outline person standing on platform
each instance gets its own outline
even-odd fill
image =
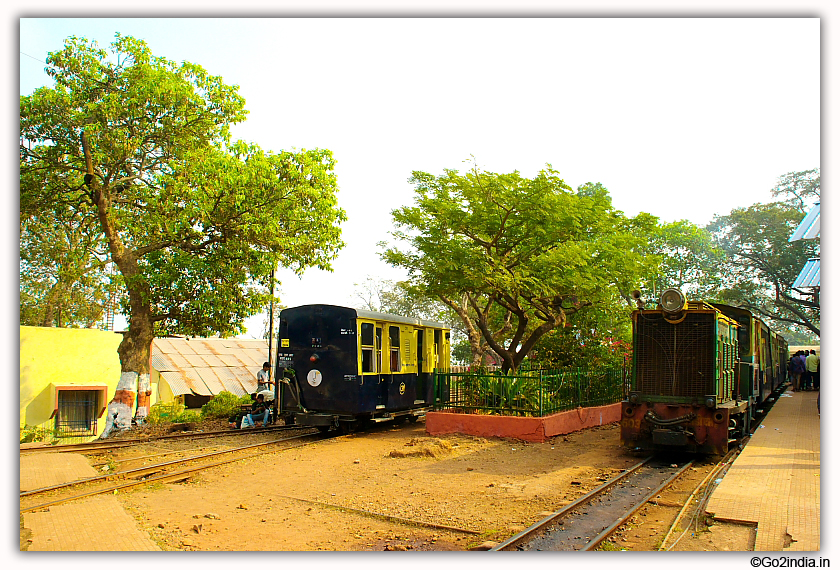
[[[800,388],[803,390],[807,389],[809,380],[807,371],[806,362],[806,358],[808,355],[808,350],[804,351],[800,351],[798,358],[801,364],[800,365],[802,369],[802,374],[800,380]]]
[[[801,390],[801,382],[802,376],[805,370],[805,366],[800,357],[802,351],[797,351],[790,359],[788,367],[791,375],[792,388],[794,392]]]
[[[806,359],[806,369],[811,388],[815,390],[819,390],[820,379],[819,378],[819,358],[816,354],[815,350],[812,349]]]

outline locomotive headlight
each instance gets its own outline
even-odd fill
[[[629,402],[633,404],[634,404],[638,403],[639,399],[639,394],[637,393],[631,393],[629,397]]]
[[[683,310],[685,303],[685,298],[681,291],[674,288],[664,290],[660,297],[660,304],[665,312],[672,313],[677,313]]]
[[[714,398],[710,397],[705,400],[705,404],[707,408],[712,409],[716,408],[715,407],[716,402]]]

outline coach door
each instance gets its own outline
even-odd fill
[[[424,329],[417,329],[417,344],[416,348],[417,360],[417,377],[414,403],[417,404],[425,403],[426,399],[426,387],[428,384],[428,374],[425,373],[424,366],[425,359],[424,356]]]
[[[381,323],[360,320],[358,325],[359,351],[359,383],[360,411],[372,412],[383,404],[381,390],[383,369],[382,352],[382,327]]]

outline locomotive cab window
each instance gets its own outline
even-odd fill
[[[389,329],[390,353],[390,371],[393,373],[401,371],[400,340],[400,328],[397,326],[390,326]]]

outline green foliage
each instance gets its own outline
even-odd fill
[[[499,371],[491,373],[479,372],[440,374],[436,377],[438,382],[449,382],[450,399],[442,405],[446,408],[505,415],[537,417],[575,408],[610,404],[620,401],[624,396],[624,386],[625,370],[621,368],[587,368],[571,367],[560,369],[527,369],[524,365],[515,373],[506,374]]]
[[[249,395],[238,397],[228,391],[223,391],[215,396],[207,403],[202,406],[201,411],[201,417],[207,419],[227,418],[239,411],[241,405],[250,405],[252,402]]]
[[[783,202],[795,208],[804,214],[809,210],[814,203],[820,201],[820,169],[817,168],[805,171],[791,172],[780,177],[776,187],[771,191],[774,197],[783,197]]]
[[[655,303],[663,290],[672,287],[680,289],[689,299],[708,299],[720,284],[722,276],[720,268],[725,259],[724,252],[713,242],[712,235],[707,229],[699,227],[686,220],[660,224],[648,235],[649,255],[654,256],[661,261],[640,287],[644,299]]]
[[[733,209],[728,215],[716,217],[709,226],[718,247],[726,253],[727,259],[721,267],[721,282],[715,296],[719,301],[746,308],[784,327],[793,327],[820,336],[820,305],[816,291],[793,289],[793,282],[810,257],[819,257],[820,245],[819,239],[790,242],[789,239],[805,215],[803,198],[819,199],[819,176],[813,179],[814,170],[800,173],[790,173],[781,178],[787,186],[796,187],[795,180],[801,180],[800,186],[807,186],[807,192],[799,188],[796,195],[786,201]],[[777,195],[785,192],[777,188]]]
[[[160,402],[151,406],[146,421],[152,425],[158,425],[168,423],[179,423],[200,422],[203,418],[202,414],[194,410],[186,410],[184,405],[176,402],[168,403]]]
[[[44,429],[33,426],[25,425],[27,426],[20,427],[20,444],[25,443],[47,441],[48,439],[47,433]]]
[[[166,423],[176,423],[178,417],[185,412],[185,405],[175,402],[170,403],[158,402],[150,407],[146,422],[151,425],[158,425]]]
[[[450,345],[450,352],[451,358],[457,365],[468,366],[472,361],[472,353],[470,343],[465,339],[461,339],[461,340]]]
[[[651,274],[654,260],[645,259],[645,236],[656,224],[649,214],[630,219],[613,209],[607,191],[599,184],[586,184],[575,193],[550,166],[530,180],[517,173],[499,174],[474,169],[463,175],[452,169],[437,177],[424,172],[414,172],[411,179],[416,191],[415,206],[399,208],[391,213],[399,230],[392,235],[409,246],[406,250],[390,247],[382,254],[385,261],[408,270],[411,280],[425,295],[436,296],[458,313],[468,330],[474,328],[503,360],[505,369],[515,369],[545,333],[566,323],[568,316],[588,307],[610,305],[621,291],[628,295],[645,274]],[[471,339],[474,353],[481,348]]]
[[[177,423],[191,423],[200,422],[203,418],[200,412],[193,410],[186,410],[176,416],[174,422]]]
[[[126,289],[122,307],[131,324],[119,353],[124,366],[142,373],[153,334],[232,335],[242,331],[245,318],[260,311],[268,303],[269,273],[280,264],[301,272],[310,266],[328,270],[342,245],[339,224],[347,218],[336,202],[335,162],[329,150],[263,151],[256,144],[230,140],[230,126],[244,120],[247,113],[237,87],[228,85],[196,64],[154,57],[144,41],[118,35],[107,51],[83,38],[69,37],[63,49],[49,54],[47,71],[56,84],[20,98],[20,165],[22,210],[29,216],[43,215],[50,204],[59,203],[67,210],[59,222],[95,220],[96,225],[85,232],[93,248],[105,245],[120,274],[117,280]],[[92,177],[87,184],[84,178],[89,169],[81,138],[87,139]]]
[[[20,324],[34,326],[69,326],[90,327],[100,320],[111,291],[118,287],[105,271],[107,254],[97,222],[92,216],[82,215],[59,203],[54,203],[37,210],[21,205],[20,232]]]

